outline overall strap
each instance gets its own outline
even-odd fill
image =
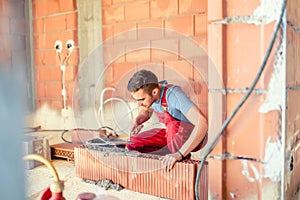
[[[172,84],[167,84],[169,85],[165,86],[164,92],[161,100],[161,104],[165,111],[166,109],[167,111],[167,106],[166,93],[169,88],[173,86]]]

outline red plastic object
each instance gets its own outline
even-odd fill
[[[46,189],[42,195],[41,198],[41,200],[49,200],[51,198],[52,194],[50,190],[50,187],[46,188]]]
[[[41,197],[41,200],[65,200],[65,198],[63,196],[62,192],[60,193],[52,193],[49,186],[48,188],[47,186],[47,188],[44,192]]]
[[[92,200],[96,198],[96,195],[93,193],[86,192],[84,193],[80,193],[76,198],[76,200]]]

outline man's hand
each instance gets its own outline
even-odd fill
[[[165,171],[170,171],[173,167],[176,162],[182,160],[182,156],[179,153],[175,152],[177,153],[169,154],[168,154],[160,158],[161,162],[162,160],[163,166],[165,169]]]
[[[143,124],[138,125],[136,122],[132,127],[131,130],[131,135],[135,135],[139,133],[143,127]]]

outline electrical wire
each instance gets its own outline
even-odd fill
[[[46,165],[52,172],[54,176],[56,182],[60,182],[60,179],[58,174],[52,163],[48,161],[48,160],[41,156],[37,154],[28,154],[23,157],[24,160],[35,160],[40,162]]]
[[[112,128],[108,126],[103,126],[98,129],[96,130],[100,130],[107,129],[113,132],[114,136],[118,137],[119,136],[117,132]],[[65,133],[69,132],[71,130],[64,130],[61,134],[61,138],[64,142],[68,143],[72,143],[72,141],[69,141],[64,137]],[[109,138],[109,135],[105,135],[105,137]],[[89,130],[88,128],[87,130]]]
[[[65,133],[69,132],[69,130],[64,130],[61,134],[61,138],[64,142],[69,143],[70,143],[71,145],[72,141],[68,141],[68,140],[64,138]]]
[[[283,3],[281,11],[280,17],[277,22],[276,26],[271,39],[270,44],[267,51],[261,66],[257,74],[248,91],[241,100],[230,115],[224,122],[220,130],[212,142],[200,163],[200,167],[198,169],[195,182],[195,195],[197,200],[200,200],[199,194],[200,194],[199,182],[202,170],[206,159],[215,146],[222,134],[225,129],[242,106],[248,98],[254,89],[261,75],[264,70],[274,45],[277,35],[278,32],[282,22],[283,15],[284,15],[287,2],[287,0],[284,0]]]

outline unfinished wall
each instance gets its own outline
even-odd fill
[[[299,93],[300,85],[300,28],[300,18],[298,9],[300,5],[300,2],[296,0],[289,0],[287,7],[287,44],[286,48],[287,54],[287,60],[286,64],[287,68],[287,75],[286,79],[287,85],[287,113],[286,126],[287,130],[286,141],[286,150],[285,157],[286,164],[284,176],[286,177],[285,184],[286,199],[289,199],[295,196],[295,192],[299,192],[300,184],[300,151],[299,147],[300,143],[300,108],[299,104],[300,92]],[[298,197],[299,200],[299,193]]]
[[[210,1],[194,0],[181,1],[177,0],[102,0],[103,43],[99,46],[104,49],[103,60],[105,69],[99,78],[107,86],[116,87],[117,91],[112,95],[128,98],[125,86],[130,75],[140,67],[147,67],[156,72],[161,79],[180,84],[188,91],[193,91],[191,96],[209,119],[210,125],[209,134],[211,139],[218,132],[223,121],[230,114],[247,90],[257,72],[264,57],[282,1],[226,1],[214,0]],[[277,101],[278,94],[284,94],[285,84],[275,77],[282,74],[282,65],[273,61],[278,56],[277,51],[273,52],[261,79],[254,92],[230,124],[208,161],[210,174],[209,187],[211,199],[279,199],[281,194],[282,169],[285,164],[285,174],[284,187],[286,199],[292,197],[299,186],[299,158],[299,124],[298,120],[299,76],[299,17],[296,11],[299,6],[297,0],[291,0],[288,5],[287,17],[290,24],[287,27],[287,77],[288,91],[286,121],[283,121],[285,113],[282,102]],[[33,125],[42,124],[43,128],[60,129],[72,127],[68,114],[63,116],[62,112],[63,105],[61,91],[61,74],[60,63],[54,48],[55,40],[61,40],[65,46],[67,39],[74,39],[76,48],[78,43],[77,2],[69,0],[52,1],[33,0],[34,46],[34,58],[36,89],[36,100],[37,110],[34,116]],[[67,68],[67,107],[72,106],[73,89],[79,62],[77,47],[70,58]],[[281,150],[284,134],[283,129],[286,124],[287,128],[285,156]],[[5,56],[11,61],[11,54],[6,51],[0,55]],[[278,43],[282,37],[277,40],[275,50],[279,49]],[[225,153],[230,153],[230,159],[226,159]],[[4,34],[8,35],[7,30],[1,30]],[[87,15],[85,19],[89,21],[91,16]],[[63,49],[63,58],[67,54]],[[103,89],[97,85],[92,87]],[[8,23],[4,19],[1,23]],[[207,87],[209,83],[209,94]]]
[[[191,97],[198,105],[206,116],[208,112],[207,106],[208,102],[206,81],[207,79],[207,1],[203,0],[190,0],[186,1],[170,0],[163,1],[157,0],[141,0],[137,1],[127,0],[103,0],[103,32],[104,62],[106,66],[105,79],[105,85],[118,88],[114,95],[122,97],[129,98],[128,94],[125,87],[131,75],[139,68],[146,68],[150,69],[156,73],[160,80],[166,79],[171,83],[178,84],[185,88]]]
[[[78,42],[77,37],[77,17],[76,2],[72,0],[62,0],[58,1],[54,0],[49,1],[33,0],[32,3],[33,30],[34,56],[35,87],[36,97],[36,111],[30,119],[30,124],[35,125],[40,125],[45,129],[65,129],[73,126],[73,120],[69,118],[67,114],[62,113],[63,108],[67,109],[72,107],[72,100],[74,88],[74,82],[77,76],[78,64],[78,51],[77,46]],[[64,106],[62,91],[62,72],[61,67],[68,54],[68,50],[66,46],[67,41],[71,39],[75,41],[75,47],[69,59],[65,64],[66,68],[65,75],[66,99],[66,106]],[[61,61],[59,58],[54,47],[57,40],[61,40],[62,44]]]
[[[23,85],[22,91],[21,92],[24,97],[24,108],[32,109],[30,86],[30,72],[28,64],[28,59],[27,54],[30,54],[27,47],[28,47],[26,35],[28,31],[26,28],[26,24],[25,1],[15,1],[1,0],[0,3],[0,61],[0,69],[4,72],[10,73],[14,75],[19,78]]]
[[[25,10],[25,1],[16,1],[0,0],[0,83],[0,119],[1,123],[0,144],[0,151],[4,154],[1,156],[0,171],[1,180],[5,183],[0,187],[1,198],[8,199],[20,199],[24,198],[24,171],[22,157],[22,138],[23,136],[21,132],[23,124],[23,117],[24,108],[30,107],[26,102],[28,96],[26,82],[26,69],[27,65],[26,52],[26,33]]]
[[[295,164],[294,154],[298,154],[296,149],[298,138],[297,115],[298,109],[293,101],[297,101],[297,89],[296,67],[299,54],[296,50],[298,43],[294,40],[299,37],[289,26],[287,30],[287,47],[285,43],[285,31],[284,24],[278,36],[271,55],[264,71],[253,93],[231,122],[213,152],[210,161],[210,171],[216,172],[211,177],[210,184],[212,199],[219,199],[223,198],[230,199],[279,199],[284,198],[289,199],[293,197],[299,185],[299,181],[296,177],[296,170],[289,170],[290,166],[299,168],[299,164]],[[230,115],[247,91],[258,72],[267,50],[274,28],[275,22],[278,18],[283,1],[250,1],[209,1],[208,10],[209,17],[208,36],[208,47],[209,55],[216,67],[216,72],[208,71],[220,76],[222,83],[212,83],[213,76],[209,75],[209,90],[212,104],[209,105],[210,110],[216,107],[210,115],[212,121],[216,122],[210,129],[210,136],[215,135],[220,129],[222,122]],[[288,98],[288,111],[285,105],[285,85],[285,58],[288,66],[287,76],[288,82],[295,89],[287,94],[294,99]],[[291,1],[287,13],[291,12],[289,19],[296,22],[296,1]],[[295,146],[288,145],[291,140]],[[285,119],[289,121],[287,128]],[[286,127],[289,132],[286,137]],[[293,159],[293,165],[290,164]]]

